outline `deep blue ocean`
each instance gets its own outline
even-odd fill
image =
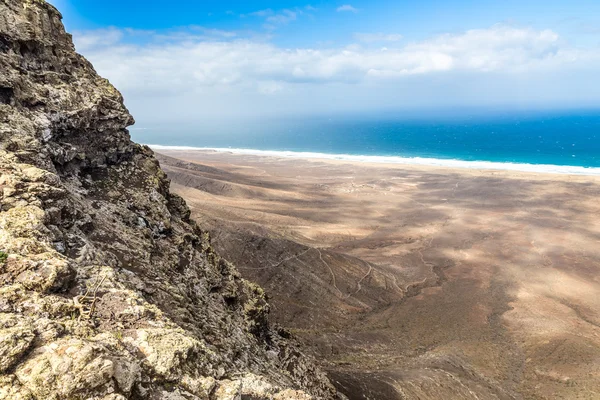
[[[143,143],[167,146],[179,146],[321,153],[359,156],[416,157],[445,160],[486,161],[497,163],[542,164],[566,166],[600,167],[600,111],[562,113],[507,113],[498,115],[418,117],[386,115],[372,116],[298,117],[275,119],[261,119],[232,122],[228,121],[201,124],[184,129],[180,128],[156,127],[132,132],[134,139]]]

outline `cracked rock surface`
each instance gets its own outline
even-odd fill
[[[269,307],[261,288],[242,279],[234,267],[213,252],[208,235],[190,219],[190,211],[183,200],[169,191],[169,183],[150,149],[132,142],[126,128],[134,122],[117,90],[95,72],[91,64],[75,52],[70,35],[64,31],[59,11],[43,0],[0,0],[0,399],[250,399],[332,399],[340,396],[311,359],[304,356],[284,331],[268,324]]]

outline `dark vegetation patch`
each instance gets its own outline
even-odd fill
[[[2,251],[0,251],[0,265],[4,265],[6,262],[8,258],[8,254],[6,252]]]

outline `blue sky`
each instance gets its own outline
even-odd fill
[[[192,0],[178,1],[171,6],[163,0],[105,0],[101,2],[86,0],[56,0],[52,2],[59,7],[63,13],[67,27],[71,30],[95,29],[109,26],[140,29],[167,29],[192,25],[199,25],[216,29],[239,30],[264,30],[265,20],[255,13],[270,9],[276,14],[281,14],[286,10],[303,13],[288,23],[278,27],[279,32],[273,40],[281,44],[305,46],[331,41],[342,43],[351,39],[353,33],[360,31],[379,31],[400,32],[406,37],[423,39],[431,35],[487,27],[499,23],[516,23],[540,29],[554,29],[575,40],[600,42],[600,38],[590,34],[600,30],[600,2],[593,0],[502,0],[444,0],[400,1],[380,0],[345,2],[309,2],[305,4],[294,1],[198,1]],[[336,12],[345,5],[353,7],[357,12]]]
[[[67,29],[73,33],[77,49],[91,60],[101,74],[109,78],[124,94],[140,126],[171,120],[189,123],[211,117],[243,117],[253,115],[331,113],[407,109],[432,110],[445,107],[567,108],[592,107],[600,101],[600,80],[596,77],[600,62],[600,2],[596,0],[437,0],[405,1],[378,0],[341,2],[329,1],[303,2],[291,1],[177,1],[170,4],[162,0],[127,1],[51,0],[62,12]]]

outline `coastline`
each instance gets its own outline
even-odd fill
[[[266,157],[293,160],[336,162],[365,163],[375,165],[393,165],[403,167],[419,167],[445,169],[503,171],[538,174],[570,175],[600,177],[600,167],[571,166],[565,165],[535,164],[487,161],[470,161],[455,159],[444,159],[420,157],[383,156],[369,155],[336,154],[326,153],[286,151],[264,150],[233,148],[218,148],[183,146],[170,146],[150,144],[145,144],[156,152],[175,152],[212,153],[229,154],[237,156],[247,156]]]
[[[195,221],[210,234],[214,248],[236,266],[244,278],[260,284],[270,296],[274,321],[292,330],[314,353],[327,362],[337,382],[348,382],[358,375],[361,385],[374,390],[390,382],[406,391],[421,384],[420,376],[432,377],[431,360],[450,360],[466,384],[475,376],[508,377],[498,385],[500,393],[513,382],[519,383],[518,397],[570,398],[600,391],[600,382],[588,378],[600,370],[600,283],[598,279],[600,226],[600,178],[596,176],[350,161],[337,159],[299,158],[201,150],[161,150],[157,157],[171,181],[171,190],[186,199]],[[441,383],[448,375],[435,363]],[[437,398],[455,398],[455,392]],[[582,350],[590,356],[582,361]],[[495,397],[486,392],[480,398]]]

